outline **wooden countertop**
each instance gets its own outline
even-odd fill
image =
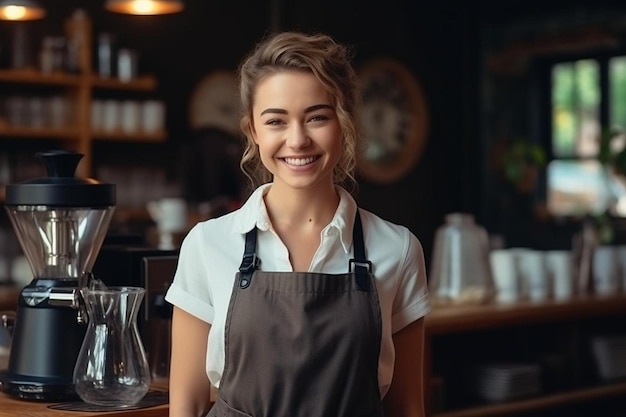
[[[0,393],[0,417],[168,417],[168,405],[166,404],[150,407],[138,409],[122,411],[94,412],[70,411],[57,410],[49,408],[52,403],[25,401],[13,398],[4,393]]]

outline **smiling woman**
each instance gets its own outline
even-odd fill
[[[409,171],[421,155],[427,138],[428,114],[426,102],[422,89],[413,75],[401,62],[383,58],[369,62],[358,73],[361,84],[361,124],[366,138],[367,148],[359,163],[360,174],[367,179],[381,183],[389,183],[399,179]]]
[[[386,220],[360,207],[345,187],[354,186],[358,143],[356,79],[348,49],[325,34],[275,33],[259,43],[239,68],[243,118],[241,125],[247,140],[240,164],[256,188],[238,210],[198,223],[184,238],[174,279],[165,299],[173,305],[171,370],[169,382],[170,415],[202,415],[209,407],[210,384],[219,387],[219,395],[206,416],[243,415],[324,417],[329,416],[424,417],[423,376],[424,317],[430,310],[424,256],[419,239],[406,227]]]

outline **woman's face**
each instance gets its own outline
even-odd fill
[[[252,134],[264,165],[274,176],[274,184],[284,184],[294,188],[307,188],[325,184],[333,185],[333,170],[341,156],[343,143],[341,130],[331,97],[314,75],[306,72],[291,71],[273,74],[262,80],[257,87],[253,109]]]

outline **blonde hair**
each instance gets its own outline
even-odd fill
[[[357,78],[351,63],[351,51],[345,46],[338,43],[326,34],[307,34],[299,32],[282,32],[271,35],[258,43],[256,47],[242,62],[239,69],[240,94],[243,114],[240,122],[240,126],[246,138],[244,150],[240,164],[241,168],[250,181],[253,188],[261,184],[272,180],[272,175],[263,165],[251,132],[253,120],[252,110],[258,83],[267,76],[286,71],[303,71],[314,74],[331,96],[344,138],[344,147],[342,155],[333,172],[335,184],[340,184],[352,191],[356,189],[355,173],[357,161],[357,154],[361,146],[359,142],[360,134],[356,116],[357,106]]]

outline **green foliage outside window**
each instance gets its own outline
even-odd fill
[[[552,145],[554,154],[558,157],[567,157],[580,156],[581,149],[590,149],[587,147],[580,147],[581,142],[588,141],[589,129],[598,125],[598,117],[600,100],[599,67],[595,60],[579,60],[555,65],[552,72],[552,116],[553,120]]]

